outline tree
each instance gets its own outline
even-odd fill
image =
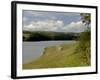
[[[84,62],[85,63],[88,65],[90,65],[91,60],[90,62],[90,60],[91,56],[90,51],[91,53],[90,48],[91,50],[90,45],[91,41],[90,43],[91,35],[90,27],[91,21],[91,15],[88,13],[80,13],[81,18],[82,22],[86,25],[84,26],[87,26],[87,30],[84,30],[84,32],[81,32],[79,38],[78,37],[79,42],[78,46],[76,50],[77,51],[81,54],[81,58]]]
[[[82,22],[86,24],[84,25],[90,25],[91,21],[91,14],[87,13],[80,13]]]

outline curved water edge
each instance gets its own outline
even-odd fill
[[[65,44],[63,43],[68,44],[76,41],[41,41],[39,42],[23,42],[22,49],[23,49],[22,52],[23,50],[22,59],[23,64],[25,64],[37,59],[41,56],[42,56],[44,51],[46,51],[44,49],[48,47],[55,46],[62,44]]]

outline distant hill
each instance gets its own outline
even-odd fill
[[[45,31],[33,31],[35,32],[29,31],[23,31],[23,41],[42,41],[55,40],[72,40],[76,39],[79,35],[80,33],[64,32],[59,32]]]

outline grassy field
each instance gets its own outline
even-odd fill
[[[77,42],[66,44],[58,45],[60,46],[47,47],[44,52],[42,56],[38,59],[27,64],[23,64],[23,69],[34,69],[39,68],[37,69],[42,68],[51,68],[66,67],[76,67],[80,66],[78,67],[85,66],[90,66],[90,64],[87,64],[86,60],[82,59],[81,56],[82,55],[81,51],[79,52],[76,51],[76,49],[78,45],[78,40]]]

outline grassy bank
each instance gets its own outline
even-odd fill
[[[64,44],[57,46],[50,47],[46,48],[42,56],[38,59],[27,64],[23,64],[23,69],[28,69],[43,68],[50,68],[65,67],[77,67],[80,66],[78,67],[83,66],[88,66],[91,64],[87,64],[87,62],[82,59],[81,56],[82,56],[81,51],[79,52],[76,51],[77,45],[78,47],[78,42],[73,42],[75,43]]]

